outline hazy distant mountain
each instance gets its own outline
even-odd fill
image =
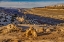
[[[57,4],[57,5],[45,6],[45,8],[49,8],[56,9],[64,9],[64,4]]]
[[[44,8],[55,9],[64,9],[64,4],[56,4],[58,5],[53,5],[41,7],[33,7],[36,8]]]

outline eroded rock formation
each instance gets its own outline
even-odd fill
[[[37,33],[35,29],[32,27],[31,27],[27,30],[26,31],[26,37],[29,37],[31,34],[33,37],[37,37]]]
[[[9,25],[2,27],[1,31],[2,29],[1,33],[2,31],[2,34],[10,33],[9,32],[11,33],[12,32],[17,32],[22,31],[22,29],[17,27],[15,24],[9,24]]]

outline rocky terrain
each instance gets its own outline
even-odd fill
[[[55,6],[57,5],[53,6],[53,8],[51,8],[52,6],[43,7],[29,8],[31,9],[23,8],[10,8],[0,7],[0,42],[64,42],[64,6],[62,5]],[[62,8],[57,8],[60,7]]]

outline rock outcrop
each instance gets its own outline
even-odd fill
[[[4,34],[14,32],[19,32],[20,31],[21,33],[22,29],[20,28],[19,28],[14,24],[8,24],[7,26],[3,26],[1,30],[2,34]]]
[[[32,27],[31,27],[27,30],[26,31],[26,37],[28,37],[32,35],[33,37],[37,37],[37,33],[35,29]]]
[[[37,33],[43,33],[44,32],[44,28],[43,27],[39,27],[41,28],[36,29]]]

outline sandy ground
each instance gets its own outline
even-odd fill
[[[60,31],[57,31],[59,29],[54,29],[52,30],[57,30],[55,31],[52,32],[52,31],[49,33],[43,32],[45,33],[38,33],[38,36],[35,38],[31,36],[29,37],[25,37],[24,33],[26,32],[24,31],[17,31],[13,32],[15,31],[11,32],[9,32],[4,34],[2,33],[4,32],[0,33],[0,42],[64,42],[64,32]],[[37,29],[42,27],[45,28],[47,26],[41,25],[29,25],[23,24],[19,24],[18,28],[23,28],[23,30],[25,30],[31,26],[34,26],[35,30],[37,27]],[[53,26],[49,26],[53,28],[55,27]],[[48,25],[47,28],[49,27]]]

